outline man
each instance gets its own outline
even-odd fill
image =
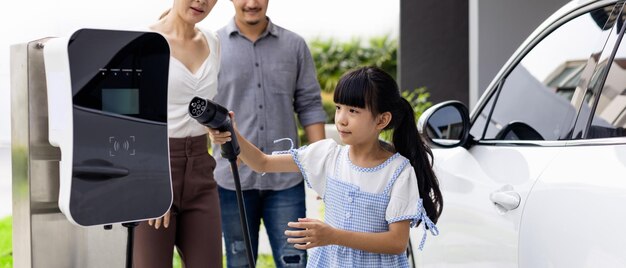
[[[309,50],[303,38],[272,23],[266,15],[268,0],[232,0],[236,12],[233,20],[218,32],[222,47],[221,67],[218,79],[218,92],[214,100],[235,112],[240,132],[264,152],[268,153],[290,149],[290,143],[286,141],[274,143],[277,139],[290,138],[296,143],[298,139],[295,114],[304,128],[309,141],[314,142],[324,138],[324,128],[325,114],[322,107],[319,84],[316,78],[315,67]],[[306,252],[296,249],[288,243],[284,232],[287,228],[287,223],[305,217],[305,195],[302,175],[298,173],[268,174],[257,174],[244,165],[239,169],[254,256],[257,256],[259,227],[262,219],[269,237],[275,262],[277,267],[306,267]],[[214,174],[219,186],[223,230],[228,267],[247,267],[245,244],[240,224],[233,179],[228,161],[220,156],[219,148],[214,148],[214,154],[218,163]]]

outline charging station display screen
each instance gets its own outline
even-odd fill
[[[102,111],[109,112],[124,115],[135,115],[139,113],[139,89],[133,88],[116,88],[114,89],[102,89]]]
[[[68,47],[72,85],[73,103],[75,107],[96,114],[102,113],[108,116],[122,116],[128,119],[145,120],[158,124],[167,124],[167,94],[169,62],[169,48],[163,37],[155,33],[109,31],[84,29],[75,33],[70,40]]]

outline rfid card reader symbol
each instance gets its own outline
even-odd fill
[[[135,136],[130,136],[127,138],[120,138],[113,136],[109,136],[109,156],[114,157],[123,154],[125,155],[134,156],[136,153],[134,146],[135,140]]]

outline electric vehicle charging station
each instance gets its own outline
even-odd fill
[[[113,224],[139,221],[161,216],[169,209],[172,199],[167,130],[167,81],[169,66],[169,47],[165,39],[158,33],[81,29],[68,38],[48,38],[11,46],[11,77],[13,204],[13,254],[15,267],[122,267],[126,257],[126,229]],[[104,225],[113,225],[113,230],[104,230]]]

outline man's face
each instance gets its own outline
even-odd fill
[[[255,25],[263,21],[266,17],[266,12],[268,4],[268,0],[232,0],[236,12],[235,16],[238,21],[244,23],[248,25]]]

